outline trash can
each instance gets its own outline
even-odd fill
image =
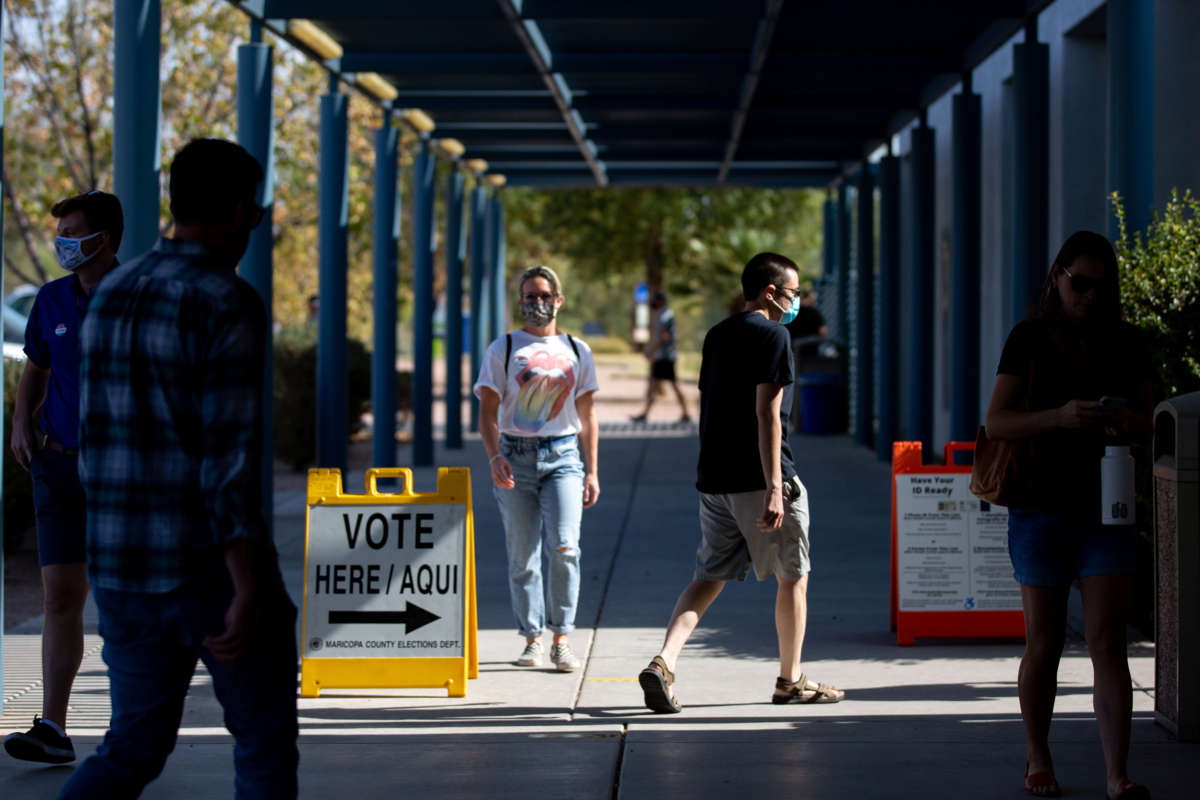
[[[841,375],[836,372],[808,372],[797,377],[797,385],[800,395],[801,431],[806,434],[826,435],[840,432],[842,419],[841,384]]]
[[[1154,413],[1153,465],[1155,504],[1155,671],[1156,675],[1155,720],[1182,741],[1200,741],[1200,392],[1174,397],[1159,404]]]

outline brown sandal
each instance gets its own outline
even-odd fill
[[[772,704],[819,704],[840,702],[845,693],[825,683],[817,683],[815,689],[809,688],[809,680],[806,674],[801,674],[797,681],[790,682],[781,677],[777,678],[776,685],[776,692],[784,692],[784,694],[773,693],[771,699]]]
[[[646,707],[657,713],[678,713],[683,706],[675,699],[670,687],[675,682],[675,676],[668,668],[664,660],[660,656],[655,656],[647,667],[642,670],[638,677],[638,681],[644,692],[644,700]]]

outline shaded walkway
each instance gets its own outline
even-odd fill
[[[678,692],[686,710],[675,716],[655,716],[643,709],[635,675],[657,648],[674,596],[689,577],[696,535],[693,475],[697,441],[684,432],[647,438],[607,438],[601,442],[602,502],[585,516],[583,594],[575,643],[587,655],[585,672],[568,675],[511,666],[522,644],[512,629],[505,578],[503,539],[486,480],[485,456],[477,441],[452,457],[438,450],[439,463],[471,465],[475,478],[482,674],[460,701],[429,691],[332,692],[300,703],[303,797],[413,797],[688,798],[738,795],[884,798],[963,791],[976,798],[1018,798],[1024,756],[1014,685],[1019,642],[924,643],[901,650],[887,630],[888,472],[870,453],[841,438],[793,438],[802,475],[813,494],[814,562],[805,668],[810,674],[848,689],[846,702],[820,707],[775,707],[766,702],[776,673],[771,583],[729,585],[680,659]],[[192,688],[178,750],[146,798],[232,796],[231,744],[203,673]],[[1091,670],[1080,641],[1071,641],[1064,661],[1054,738],[1061,781],[1075,796],[1100,796],[1103,772],[1090,699]],[[1135,696],[1134,774],[1162,797],[1183,797],[1200,778],[1200,746],[1174,744],[1151,721],[1153,660],[1150,646],[1134,645]],[[5,730],[25,726],[41,699],[35,684],[37,635],[7,635]],[[102,732],[108,701],[102,664],[92,638],[72,711],[77,748],[90,753]],[[303,497],[294,490],[277,495],[277,530],[286,576],[298,595],[303,547]],[[0,756],[0,796],[51,796],[68,769],[34,769]],[[433,471],[417,470],[417,489],[432,487]]]

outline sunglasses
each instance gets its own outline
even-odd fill
[[[1081,275],[1079,276],[1072,275],[1067,268],[1061,267],[1063,273],[1069,278],[1072,291],[1077,294],[1085,294],[1093,290],[1098,291],[1105,282],[1101,279],[1097,279]]]
[[[550,293],[539,293],[541,294],[528,293],[523,296],[524,301],[529,302],[534,302],[539,301],[546,302],[550,302],[554,300],[556,296]]]

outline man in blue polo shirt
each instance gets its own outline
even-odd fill
[[[62,200],[50,210],[58,221],[55,248],[59,264],[71,274],[45,284],[37,294],[26,329],[26,362],[15,401],[11,447],[19,463],[32,472],[39,558],[44,590],[44,617],[42,646],[43,710],[28,732],[10,734],[4,741],[6,752],[18,759],[61,764],[75,759],[74,749],[64,730],[70,690],[81,661],[83,649],[82,613],[88,590],[85,544],[85,500],[78,473],[80,327],[94,288],[117,263],[116,255],[123,232],[123,214],[119,200],[111,194],[95,191]],[[40,431],[33,417],[40,407]]]

